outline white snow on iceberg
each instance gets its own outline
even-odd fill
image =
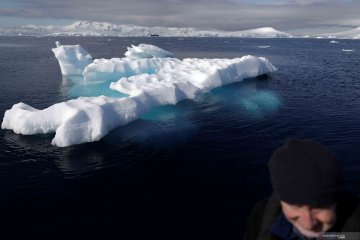
[[[347,52],[352,52],[356,50],[351,49],[342,49],[342,51]]]
[[[185,88],[184,93],[192,92],[194,87],[203,93],[220,86],[242,80],[242,79],[254,77],[274,71],[275,67],[270,64],[265,58],[261,58],[250,56],[245,56],[241,58],[229,59],[185,59],[181,61],[177,59],[161,59],[162,66],[158,73],[152,74],[143,74],[122,78],[118,81],[110,84],[110,88],[132,96],[140,94],[144,92],[150,94],[154,91],[162,91],[167,89],[166,93],[168,97],[174,92],[176,96],[171,96],[176,99],[170,103],[174,104],[180,100],[177,99],[180,93],[177,90]],[[161,96],[164,93],[160,93],[155,96]]]
[[[151,58],[137,59],[133,60],[128,58],[114,58],[110,59],[96,59],[90,64],[85,68],[83,74],[85,81],[116,81],[123,77],[128,77],[145,73],[151,74],[156,73],[162,68],[164,63],[164,59],[160,58]],[[169,64],[177,64],[182,61],[178,59],[172,58],[172,61],[165,61]]]
[[[59,41],[57,41],[56,44],[57,47],[52,49],[54,53],[56,58],[57,58],[61,69],[62,75],[81,75],[83,72],[86,66],[90,64],[92,62],[92,58],[90,54],[79,45],[61,45]]]
[[[85,79],[89,79],[88,73],[93,73],[90,78],[96,79],[100,77],[107,81],[109,77],[121,76],[119,80],[110,84],[111,89],[130,95],[122,98],[113,98],[104,96],[96,97],[82,97],[53,105],[43,110],[39,110],[23,103],[16,104],[10,109],[6,111],[2,124],[2,129],[11,129],[16,133],[25,135],[56,132],[52,144],[62,147],[99,140],[115,128],[135,120],[153,108],[164,105],[173,104],[185,99],[191,99],[216,87],[273,72],[277,69],[264,57],[245,56],[241,58],[229,59],[187,59],[181,60],[174,58],[161,58],[157,57],[137,59],[132,60],[128,57],[120,59],[100,60],[95,60],[84,69]],[[75,45],[72,51],[76,51],[82,49],[79,45]],[[73,61],[75,69],[79,70],[77,61]],[[58,58],[60,63],[64,58]],[[63,52],[70,53],[65,49]]]
[[[128,47],[125,56],[132,59],[149,58],[158,57],[160,58],[171,57],[174,55],[173,54],[158,47],[153,45],[145,44],[141,44],[137,46],[132,45],[132,47]]]

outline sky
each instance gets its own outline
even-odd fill
[[[67,25],[79,20],[104,21],[116,24],[124,24],[146,26],[185,27],[194,27],[199,29],[232,31],[249,29],[261,27],[273,27],[280,31],[304,33],[341,31],[360,26],[360,0],[231,0],[100,0],[0,0],[0,27],[10,28],[27,24],[44,25]]]

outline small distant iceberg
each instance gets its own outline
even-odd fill
[[[333,40],[329,42],[332,44],[336,44],[340,42]]]
[[[269,48],[272,46],[264,45],[262,46],[258,46],[258,48],[263,48],[261,49]]]
[[[5,112],[1,128],[12,130],[16,133],[26,135],[56,133],[51,144],[62,147],[89,142],[98,141],[113,129],[127,124],[139,118],[156,107],[175,104],[186,99],[192,99],[217,87],[270,73],[277,70],[268,59],[261,57],[255,57],[250,55],[232,59],[209,59],[187,58],[182,60],[172,57],[172,54],[156,46],[145,44],[130,47],[123,58],[101,59],[92,60],[91,55],[79,45],[62,45],[57,41],[56,48],[52,49],[58,61],[63,75],[82,75],[86,81],[109,81],[109,88],[124,94],[123,97],[111,97],[102,95],[97,97],[81,97],[64,102],[58,103],[42,110],[36,109],[22,102],[16,104],[10,109]],[[249,108],[257,108],[259,104],[251,102],[244,104]],[[103,94],[99,88],[99,94]]]
[[[350,49],[342,49],[342,51],[347,52],[354,52],[356,50]]]

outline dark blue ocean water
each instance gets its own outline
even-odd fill
[[[105,86],[86,86],[80,80],[63,78],[51,49],[57,39],[63,44],[81,44],[95,58],[121,57],[130,44],[150,43],[174,53],[177,58],[193,57],[202,58],[233,58],[245,55],[266,56],[279,70],[268,76],[248,80],[216,89],[193,100],[186,100],[176,105],[158,108],[133,123],[116,129],[100,141],[64,148],[58,148],[51,145],[52,135],[21,136],[7,130],[0,130],[0,203],[3,219],[16,225],[21,223],[39,231],[65,231],[69,229],[90,232],[95,229],[121,233],[126,229],[132,229],[134,234],[151,232],[155,234],[169,233],[169,239],[179,236],[219,236],[223,239],[238,239],[242,236],[247,217],[254,204],[271,193],[267,163],[274,149],[281,145],[287,137],[314,138],[326,146],[338,157],[343,169],[346,187],[355,192],[360,179],[360,67],[360,40],[341,40],[339,44],[331,44],[325,39],[162,38],[64,38],[0,37],[0,120],[13,104],[23,102],[40,109],[81,95],[92,96]],[[341,49],[353,49],[353,52],[345,52]],[[264,49],[258,46],[271,46]]]

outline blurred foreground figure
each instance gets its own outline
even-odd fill
[[[255,207],[248,221],[247,227],[244,240],[287,240],[310,239],[331,239],[325,237],[327,233],[346,233],[350,236],[345,239],[356,239],[360,239],[360,208],[359,199],[345,192],[342,185],[340,168],[334,156],[322,146],[313,140],[309,140],[288,139],[285,144],[274,152],[269,163],[269,167],[274,193],[268,198],[258,203]]]

